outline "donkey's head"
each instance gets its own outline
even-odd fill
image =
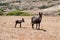
[[[44,13],[40,12],[39,13],[39,17],[42,17],[42,14]]]
[[[24,18],[22,18],[22,22],[25,22]]]

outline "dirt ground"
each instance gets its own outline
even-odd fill
[[[60,16],[43,16],[43,17],[40,27],[41,25],[40,29],[41,27],[41,30],[36,30],[36,28],[32,29],[31,24],[31,17],[33,16],[0,16],[0,40],[60,40]],[[17,20],[21,20],[19,19],[24,18],[25,19],[25,23],[22,23],[22,28],[19,27],[19,23],[15,29],[15,21]],[[45,31],[44,32],[44,30],[45,30]]]

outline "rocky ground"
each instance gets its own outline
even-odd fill
[[[33,16],[0,16],[0,40],[60,40],[60,16],[43,16],[43,18],[41,24],[41,28],[40,26],[41,30],[32,29],[31,26],[31,17]],[[15,20],[19,19],[17,20],[19,20],[23,17],[25,19],[25,23],[22,23],[22,28],[19,28],[19,23],[15,29],[14,25],[15,27]]]

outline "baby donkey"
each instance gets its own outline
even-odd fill
[[[23,17],[22,20],[16,20],[15,23],[15,27],[16,29],[16,25],[19,24],[20,24],[20,29],[21,27],[21,23],[26,21],[24,21],[24,19]]]

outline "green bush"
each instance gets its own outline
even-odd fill
[[[3,11],[5,9],[1,8],[0,7],[0,11]]]
[[[3,15],[3,10],[4,9],[0,8],[0,16]]]
[[[60,15],[60,12],[58,12],[58,15]]]
[[[47,0],[48,2],[49,3],[50,3],[54,0]]]
[[[4,12],[0,11],[0,16],[4,14],[2,13]]]
[[[9,16],[31,16],[33,15],[26,12],[23,12],[19,10],[15,10],[15,11],[10,12],[6,15]]]
[[[59,16],[60,14],[60,13],[58,14]]]
[[[60,15],[60,10],[58,10],[58,15]]]
[[[26,12],[20,12],[23,13],[19,15],[22,16],[31,16],[33,15]]]

